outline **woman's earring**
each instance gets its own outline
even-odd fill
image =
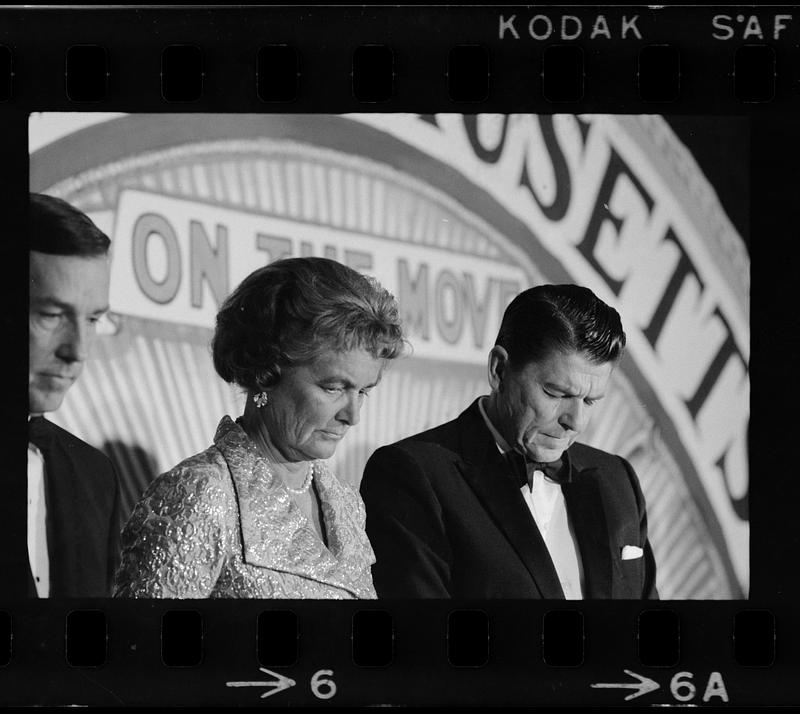
[[[253,401],[258,408],[262,408],[268,404],[268,394],[265,392],[260,392],[253,395]]]

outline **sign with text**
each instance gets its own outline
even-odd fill
[[[382,129],[455,167],[527,226],[534,241],[559,259],[572,281],[589,287],[620,311],[628,336],[630,353],[667,412],[697,468],[727,536],[739,545],[736,563],[741,573],[746,572],[748,545],[747,500],[747,430],[749,418],[749,261],[742,254],[735,234],[720,215],[698,217],[697,203],[706,203],[706,213],[713,213],[713,199],[699,180],[691,157],[672,146],[671,166],[648,147],[645,140],[667,142],[665,136],[647,136],[648,124],[625,117],[502,115],[461,116],[446,113],[404,123],[386,115],[356,115],[357,120]],[[720,224],[716,235],[705,236],[700,222]]]
[[[61,197],[87,213],[112,239],[112,320],[117,330],[97,341],[96,357],[59,411],[60,423],[92,444],[104,445],[123,473],[130,505],[155,473],[206,447],[221,414],[241,414],[241,394],[218,379],[208,348],[218,306],[246,275],[271,261],[292,256],[326,256],[376,278],[397,297],[412,355],[393,364],[365,407],[362,420],[332,458],[332,469],[357,488],[366,461],[377,447],[450,420],[487,389],[486,360],[506,304],[521,290],[542,283],[584,284],[620,312],[629,341],[625,356],[582,441],[628,459],[638,474],[647,502],[648,526],[658,566],[658,587],[662,598],[736,598],[747,592],[749,580],[748,464],[749,377],[749,256],[708,181],[660,116],[391,114],[317,115],[249,115],[161,114],[112,117],[35,152],[31,159],[32,188]],[[69,173],[77,158],[86,169]]]
[[[110,296],[112,309],[123,314],[212,329],[220,304],[240,281],[258,267],[282,258],[313,255],[331,258],[372,276],[397,297],[415,355],[484,365],[506,305],[530,281],[521,268],[509,263],[338,230],[334,228],[246,212],[134,190],[121,191],[113,234],[114,254]]]

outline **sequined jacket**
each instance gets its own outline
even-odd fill
[[[122,560],[116,576],[115,596],[151,598],[375,598],[369,566],[376,560],[364,530],[365,510],[357,491],[339,481],[323,462],[315,462],[315,476],[328,542],[326,547],[288,493],[280,478],[271,474],[252,441],[240,426],[226,416],[219,424],[212,447],[189,458],[155,480],[138,503],[122,533]]]

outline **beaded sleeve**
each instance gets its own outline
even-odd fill
[[[122,560],[116,576],[115,597],[174,598],[208,598],[213,589],[223,566],[231,533],[229,511],[234,507],[231,489],[216,465],[210,462],[206,452],[184,462],[155,480],[138,503],[122,533]]]

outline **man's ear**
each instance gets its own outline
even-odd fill
[[[489,384],[493,392],[503,392],[503,380],[507,371],[509,362],[508,354],[505,348],[496,344],[491,350],[488,357],[488,378]]]

